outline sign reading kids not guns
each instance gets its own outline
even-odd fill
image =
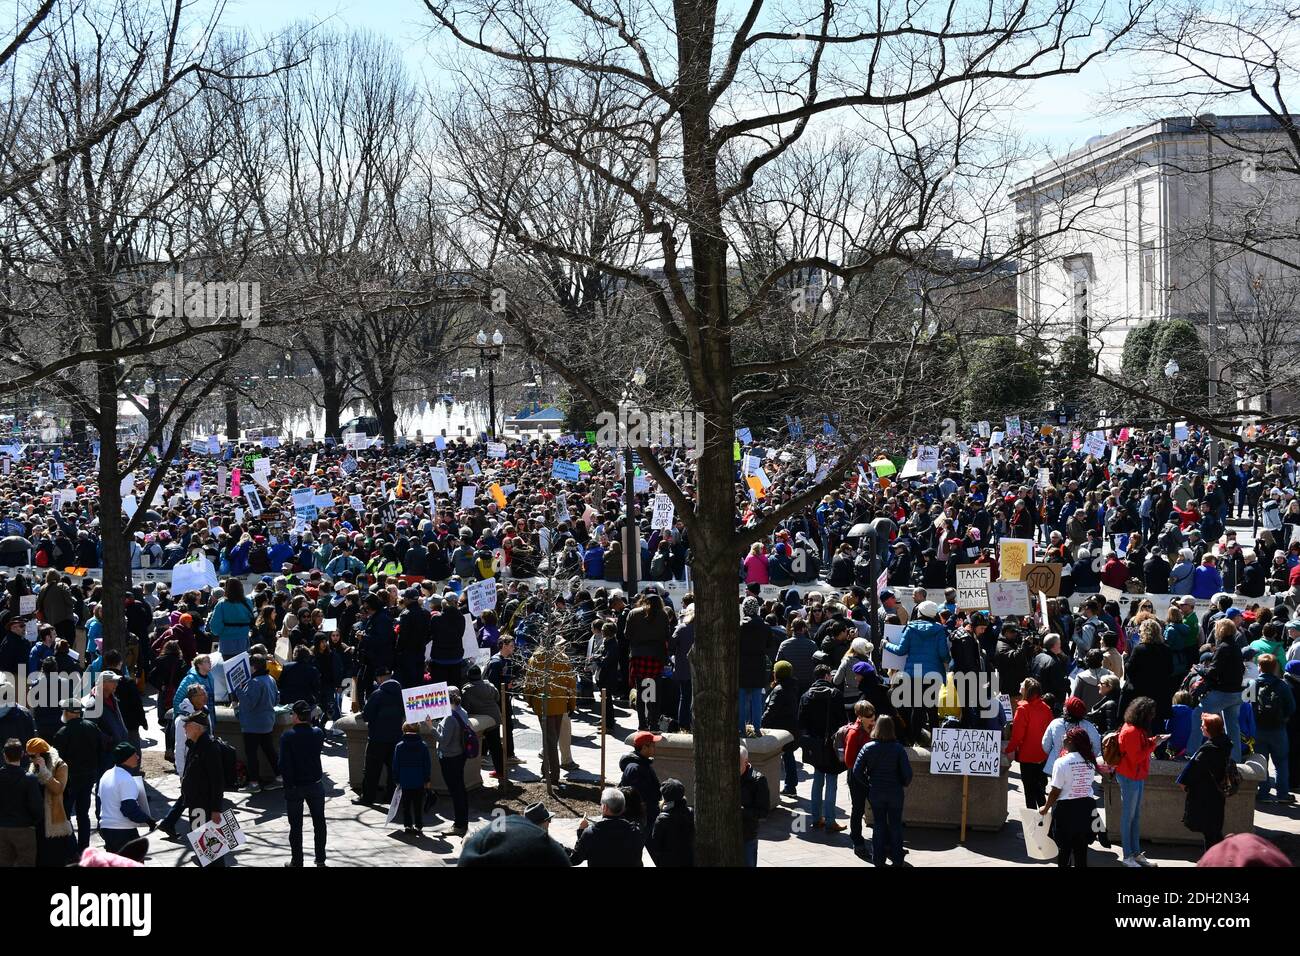
[[[404,689],[402,693],[406,723],[419,723],[426,718],[439,719],[447,717],[451,714],[447,682],[443,682]]]

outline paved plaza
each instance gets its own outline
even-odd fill
[[[327,786],[326,814],[329,828],[329,866],[412,866],[453,865],[464,840],[450,833],[450,799],[440,795],[434,814],[427,814],[423,837],[404,836],[399,825],[385,825],[383,810],[352,804],[356,795],[347,785],[346,749],[342,739],[329,739],[323,757]],[[997,833],[970,831],[965,844],[959,843],[957,830],[908,828],[905,840],[912,866],[1048,866],[1027,858],[1019,820],[1019,808],[1024,804],[1013,764],[1007,824]],[[797,798],[783,797],[761,829],[760,866],[869,866],[853,854],[847,833],[831,834],[810,830],[807,814],[812,774],[801,766]],[[249,843],[236,854],[238,866],[282,866],[288,859],[288,827],[282,790],[265,790],[257,794],[229,793]],[[1280,845],[1295,860],[1300,854],[1300,806],[1261,805],[1257,807],[1256,832]],[[572,757],[581,769],[567,776],[573,782],[595,785],[601,768],[596,718],[584,712],[574,722]],[[511,769],[511,779],[518,782],[539,781],[541,734],[533,714],[517,706],[516,750],[523,763]],[[160,832],[151,836],[150,866],[195,865],[185,843],[169,841]],[[635,714],[616,709],[618,732],[607,737],[607,775],[617,782],[619,757],[631,750],[621,741],[635,729]],[[484,788],[470,794],[470,832],[490,821],[498,783],[484,772]],[[1162,866],[1192,866],[1199,854],[1196,847],[1147,844],[1147,856]],[[174,773],[148,779],[153,816],[163,814],[180,789]],[[577,820],[555,819],[551,833],[566,846],[573,846]],[[1105,850],[1094,844],[1089,861],[1092,866],[1119,866],[1118,850]],[[846,777],[841,774],[837,797],[838,821],[847,826],[849,801]],[[304,821],[306,856],[312,858],[310,818]],[[156,766],[160,756],[153,756],[146,765]]]

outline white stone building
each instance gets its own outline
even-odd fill
[[[1183,318],[1195,324],[1218,360],[1216,373],[1223,384],[1255,354],[1280,360],[1280,342],[1300,310],[1300,238],[1300,172],[1275,168],[1284,163],[1295,170],[1296,151],[1268,116],[1172,117],[1098,137],[1018,183],[1013,192],[1019,230],[1042,241],[1023,263],[1018,285],[1018,321],[1022,334],[1038,333],[1050,343],[1080,332],[1100,351],[1103,367],[1118,369],[1126,332],[1144,321]],[[1211,333],[1208,315],[1218,316]]]

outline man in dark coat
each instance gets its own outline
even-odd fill
[[[69,820],[76,819],[78,847],[82,851],[89,846],[91,832],[90,815],[93,788],[99,776],[103,761],[110,747],[109,739],[94,722],[85,718],[81,701],[75,697],[63,701],[63,725],[50,742],[68,766],[68,776],[63,795],[63,804]]]
[[[367,699],[362,715],[368,730],[361,796],[354,803],[369,805],[375,803],[380,771],[387,770],[388,790],[384,802],[390,798],[394,783],[392,769],[393,750],[401,739],[405,713],[400,683],[385,672],[380,675],[382,681],[378,689]]]
[[[398,630],[396,646],[396,671],[398,679],[404,688],[419,686],[424,683],[425,659],[425,650],[430,638],[430,615],[422,606],[420,588],[409,587],[402,594],[404,609],[398,619]]]
[[[657,868],[694,866],[694,818],[693,811],[686,802],[684,785],[678,780],[670,778],[661,785],[660,792],[663,802],[663,809],[655,820],[648,848]]]
[[[618,786],[630,786],[640,794],[645,811],[645,825],[643,837],[648,838],[659,811],[660,783],[653,765],[655,746],[663,738],[648,731],[640,731],[632,737],[633,753],[622,756],[619,764],[622,775]]]
[[[643,865],[642,854],[645,844],[645,838],[639,825],[622,817],[627,803],[622,792],[614,788],[606,788],[601,795],[601,820],[590,825],[585,817],[580,824],[577,842],[570,852],[570,860],[575,866],[585,861],[591,867],[639,867]],[[655,798],[657,804],[659,795],[656,791]]]
[[[431,641],[429,671],[431,681],[435,683],[445,681],[450,686],[458,687],[463,683],[465,618],[456,602],[450,598],[443,601],[441,612],[432,618],[429,625],[429,633]]]
[[[219,749],[210,732],[209,718],[205,712],[197,712],[188,717],[184,724],[187,752],[181,788],[181,800],[189,811],[191,829],[202,827],[206,822],[221,823],[225,778]],[[227,866],[227,858],[223,857],[208,865]]]
[[[1145,590],[1149,593],[1156,594],[1168,593],[1170,568],[1168,560],[1160,550],[1155,549],[1150,552],[1143,565],[1143,577]]]
[[[1049,635],[1044,641],[1042,649],[1032,660],[1029,670],[1029,675],[1037,679],[1043,687],[1044,693],[1053,695],[1053,712],[1058,715],[1069,692],[1068,660],[1060,653],[1060,638],[1056,635]]]

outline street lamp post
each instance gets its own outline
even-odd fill
[[[635,471],[632,446],[629,436],[624,432],[625,523],[626,527],[624,550],[629,607],[639,586],[639,569],[640,553],[639,530],[637,524],[635,492]],[[645,371],[638,367],[633,371],[630,384],[624,393],[624,401],[630,401],[634,389],[644,386],[646,379]]]
[[[488,434],[492,439],[496,439],[495,394],[494,365],[502,358],[504,338],[499,330],[495,330],[490,338],[484,330],[480,329],[476,335],[475,342],[479,350],[480,365],[486,364],[488,370],[489,414]]]
[[[1217,403],[1217,370],[1216,366],[1217,348],[1216,334],[1217,318],[1217,250],[1215,244],[1214,227],[1215,207],[1214,188],[1215,182],[1213,156],[1214,129],[1217,125],[1217,118],[1212,114],[1202,114],[1196,118],[1197,127],[1206,130],[1207,154],[1207,181],[1208,247],[1210,251],[1208,300],[1207,361],[1208,374],[1207,391],[1207,404],[1210,415],[1214,415]],[[1217,440],[1211,430],[1208,440],[1207,464],[1212,474],[1217,465]]]
[[[1175,358],[1170,358],[1164,368],[1164,373],[1170,384],[1170,390],[1172,394],[1174,379],[1180,371],[1180,367]],[[1170,426],[1170,439],[1169,454],[1171,468],[1173,459],[1173,447],[1174,435],[1176,424],[1171,417]]]

